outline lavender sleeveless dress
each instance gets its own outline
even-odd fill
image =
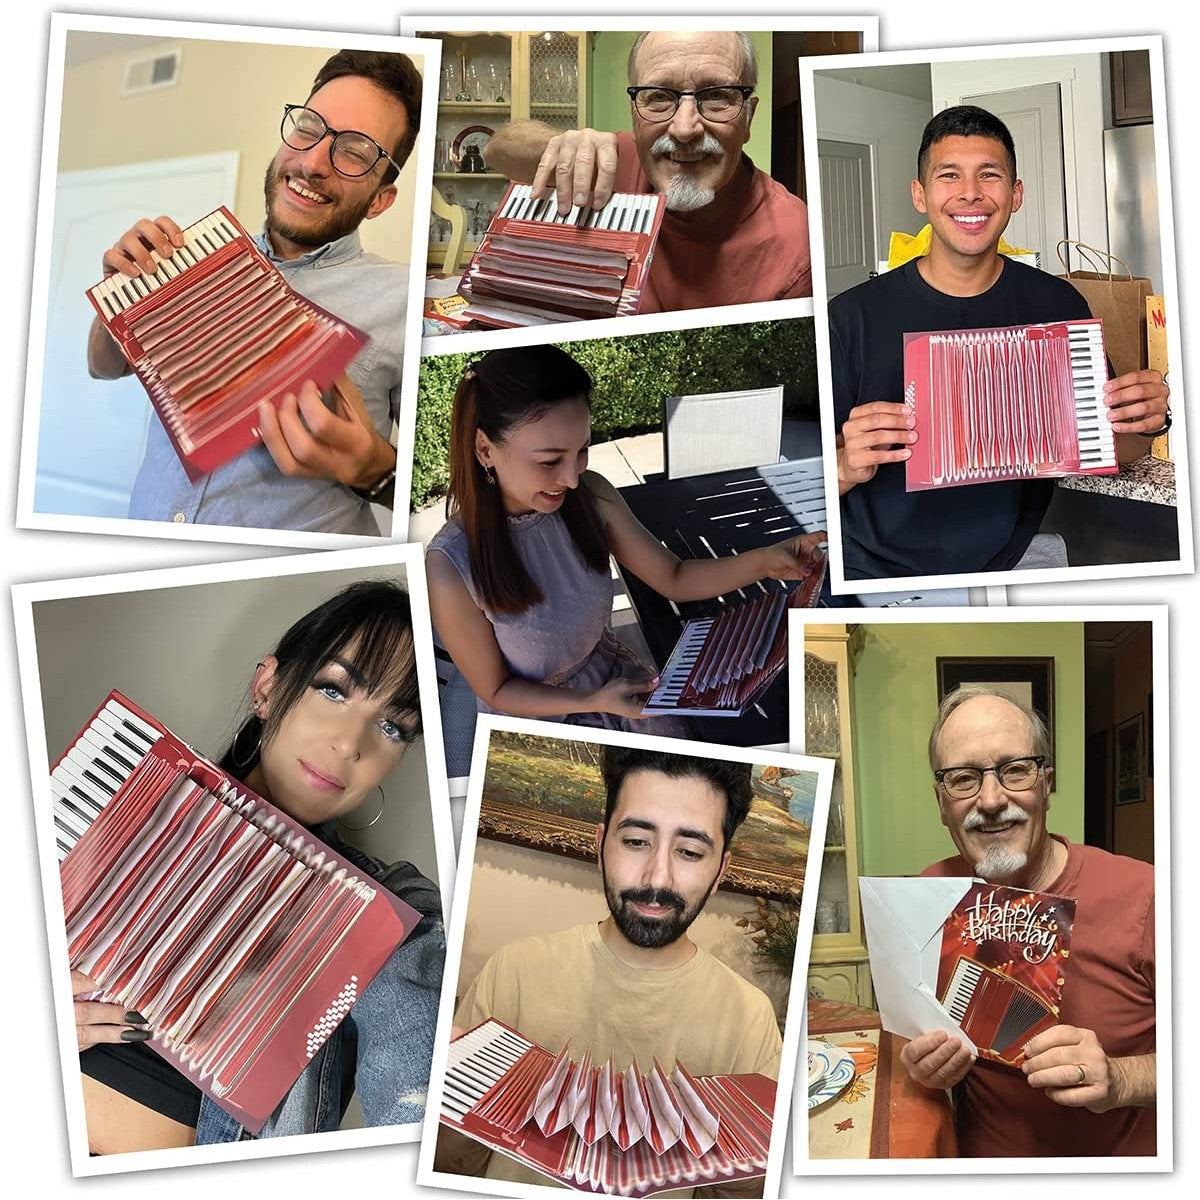
[[[454,564],[474,602],[490,621],[506,667],[513,676],[550,685],[594,690],[617,678],[643,679],[655,675],[609,628],[612,610],[611,576],[590,570],[558,513],[534,513],[508,518],[510,536],[520,560],[543,594],[543,601],[520,614],[494,613],[485,606],[471,578],[467,537],[458,520],[450,520],[429,543],[429,551],[440,551]],[[557,719],[573,724],[671,736],[692,736],[687,720],[668,716],[634,720],[603,713],[579,713]],[[477,697],[480,712],[496,712]]]

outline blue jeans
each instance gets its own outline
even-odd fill
[[[445,952],[444,930],[440,920],[425,916],[407,940],[395,951],[359,998],[344,1021],[314,1057],[256,1136],[262,1138],[337,1130],[352,1094],[357,1092],[366,1126],[408,1125],[422,1120],[426,1099]],[[251,1135],[205,1094],[202,1098],[195,1139],[198,1145],[249,1139]]]

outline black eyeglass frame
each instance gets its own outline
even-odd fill
[[[973,764],[947,767],[935,770],[933,774],[939,786],[945,790],[944,778],[947,773],[954,771],[972,770],[979,773],[979,782],[975,790],[969,794],[952,796],[955,799],[971,799],[981,792],[985,775],[990,772],[996,775],[997,782],[1008,790],[1020,792],[1031,790],[1035,785],[1047,761],[1046,755],[1023,755],[994,764],[990,767],[980,767]],[[1027,787],[1012,787],[1001,783],[999,772],[1013,763],[1034,762],[1037,769]]]
[[[334,130],[321,114],[305,104],[285,104],[280,126],[280,135],[285,144],[295,150],[305,151],[317,146],[326,136],[330,136],[329,151],[330,164],[337,173],[346,178],[361,178],[371,173],[381,159],[385,159],[399,172],[402,168],[389,153],[373,138],[358,130]],[[377,156],[367,169],[357,174],[350,174],[337,167],[334,161],[334,149],[338,138],[347,134],[364,139],[376,148]],[[324,127],[324,131],[321,136],[304,147],[296,146],[288,140],[286,133],[287,122],[292,113],[298,110],[309,112],[321,121]]]
[[[682,90],[656,85],[642,85],[628,86],[626,90],[636,110],[650,120],[668,120],[674,117],[684,97],[691,96],[702,119],[721,124],[733,123],[744,109],[746,102],[756,90],[754,85],[727,84],[729,85],[716,85],[694,90]],[[704,95],[715,91],[735,91],[741,95],[741,103],[732,116],[722,119],[705,115],[700,107]],[[638,103],[638,94],[647,91],[655,91],[669,93],[675,97],[675,106],[669,114],[645,113]]]

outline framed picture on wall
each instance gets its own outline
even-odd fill
[[[604,821],[605,789],[600,770],[600,746],[580,740],[496,730],[493,734],[482,794],[479,836],[581,860],[596,861],[596,826]],[[810,773],[756,763],[752,768],[753,795],[750,813],[731,843],[732,859],[721,888],[780,901],[801,895],[818,778]]]
[[[1142,802],[1145,798],[1145,714],[1139,713],[1116,725],[1115,738],[1115,804],[1122,805]]]
[[[1055,660],[1052,656],[1032,658],[999,656],[969,657],[948,657],[938,656],[936,660],[937,692],[939,704],[946,695],[964,685],[984,686],[1001,692],[1020,704],[1031,708],[1043,718],[1050,736],[1051,760],[1055,756],[1056,733],[1054,702]]]

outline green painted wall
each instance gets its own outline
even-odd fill
[[[632,127],[629,100],[626,93],[628,56],[637,32],[605,31],[590,34],[589,97],[589,121],[593,128],[612,131],[628,130]],[[751,128],[751,138],[745,149],[754,163],[770,173],[772,70],[771,31],[749,31],[759,59],[759,76],[756,93],[759,103]]]
[[[916,874],[927,865],[953,853],[954,846],[939,819],[926,752],[927,739],[937,712],[936,661],[937,656],[1051,656],[1055,657],[1056,787],[1050,798],[1049,828],[1078,842],[1083,840],[1084,682],[1084,629],[1082,623],[965,623],[875,624],[862,627],[867,635],[855,660],[853,703],[854,746],[859,805],[860,870],[863,875]]]

